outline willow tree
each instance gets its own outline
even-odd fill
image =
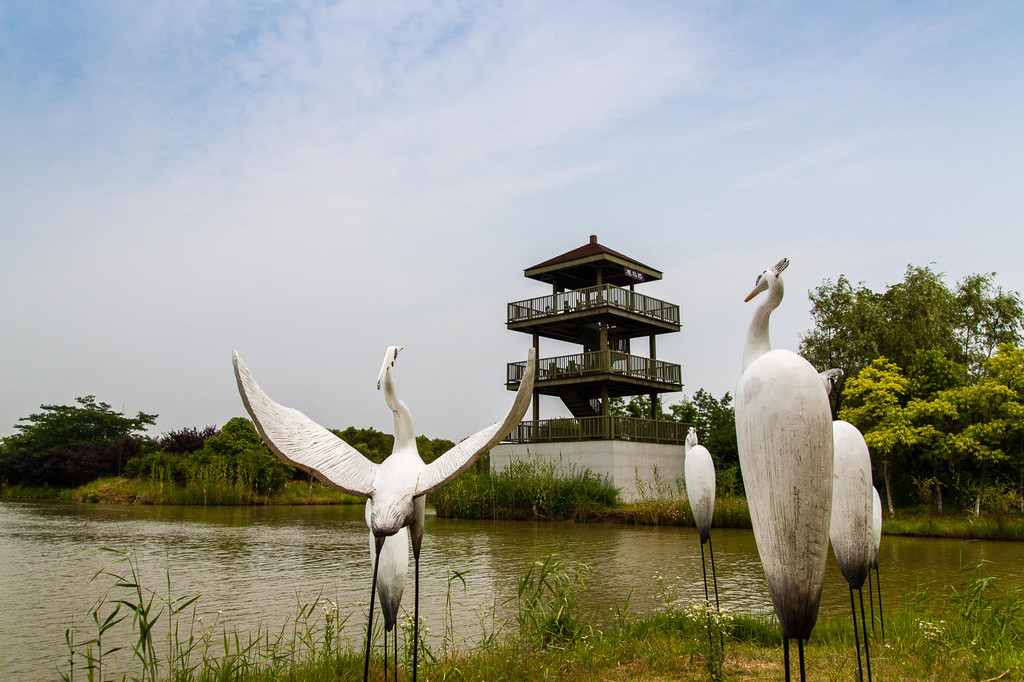
[[[1018,292],[1005,290],[994,283],[995,272],[967,276],[958,283],[956,293],[958,312],[957,332],[963,355],[974,377],[980,376],[985,362],[993,357],[1001,346],[1008,344],[1019,346],[1024,338],[1024,305]]]
[[[891,475],[892,467],[904,461],[909,447],[914,444],[914,432],[902,405],[902,400],[907,394],[910,383],[897,365],[880,356],[847,381],[845,388],[845,404],[839,415],[840,419],[848,421],[860,429],[871,452],[883,460],[883,477],[890,514],[895,513],[892,495]]]
[[[878,331],[884,323],[883,312],[880,304],[881,296],[867,288],[862,281],[855,287],[845,275],[840,275],[836,281],[827,280],[809,293],[813,328],[801,336],[799,351],[811,364],[820,370],[835,368],[843,369],[845,377],[852,377],[880,354]],[[838,396],[841,392],[843,379],[839,379],[840,390],[833,392]]]

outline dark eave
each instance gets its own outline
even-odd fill
[[[601,275],[599,283],[626,286],[647,281],[661,280],[662,276],[661,272],[598,243],[596,235],[591,235],[589,243],[524,270],[525,277],[557,286],[561,289],[574,289],[597,285],[599,271]]]

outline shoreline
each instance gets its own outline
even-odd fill
[[[290,481],[281,492],[271,495],[252,495],[245,499],[203,499],[199,491],[188,491],[182,486],[167,486],[134,479],[114,478],[101,480],[72,489],[55,489],[8,487],[0,490],[0,500],[44,500],[122,506],[150,505],[211,506],[313,506],[362,504],[364,500],[315,483]],[[909,537],[982,540],[1024,541],[1024,514],[983,516],[976,519],[969,515],[938,514],[912,509],[897,510],[896,517],[883,520],[883,535]],[[682,501],[647,501],[617,507],[583,509],[565,519],[549,518],[534,514],[506,514],[495,509],[489,520],[568,521],[582,523],[694,527],[689,505]],[[744,497],[721,498],[716,503],[713,527],[750,529],[751,525]],[[444,518],[471,518],[445,514]]]

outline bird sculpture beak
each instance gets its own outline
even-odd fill
[[[387,354],[385,357],[384,363],[380,372],[377,385],[377,389],[380,390],[384,379],[388,369],[394,362],[399,352],[404,349],[404,346],[395,347],[394,355]]]

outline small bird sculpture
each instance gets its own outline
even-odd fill
[[[702,565],[704,580],[705,600],[709,601],[708,583],[706,573],[704,553],[704,543],[708,544],[711,555],[712,573],[717,611],[719,604],[713,550],[711,546],[711,529],[715,498],[716,486],[714,462],[707,448],[699,444],[696,429],[692,426],[688,431],[684,446],[685,455],[684,464],[684,476],[687,495],[696,526],[698,530],[701,543]]]
[[[840,570],[849,586],[859,674],[863,680],[863,672],[857,628],[857,612],[854,600],[854,590],[859,594],[861,611],[861,631],[864,635],[864,647],[867,664],[867,678],[871,680],[870,654],[866,631],[866,620],[864,614],[862,588],[869,572],[871,549],[871,463],[869,450],[861,432],[847,421],[838,420],[833,422],[834,462],[833,494],[830,535],[834,553]]]

